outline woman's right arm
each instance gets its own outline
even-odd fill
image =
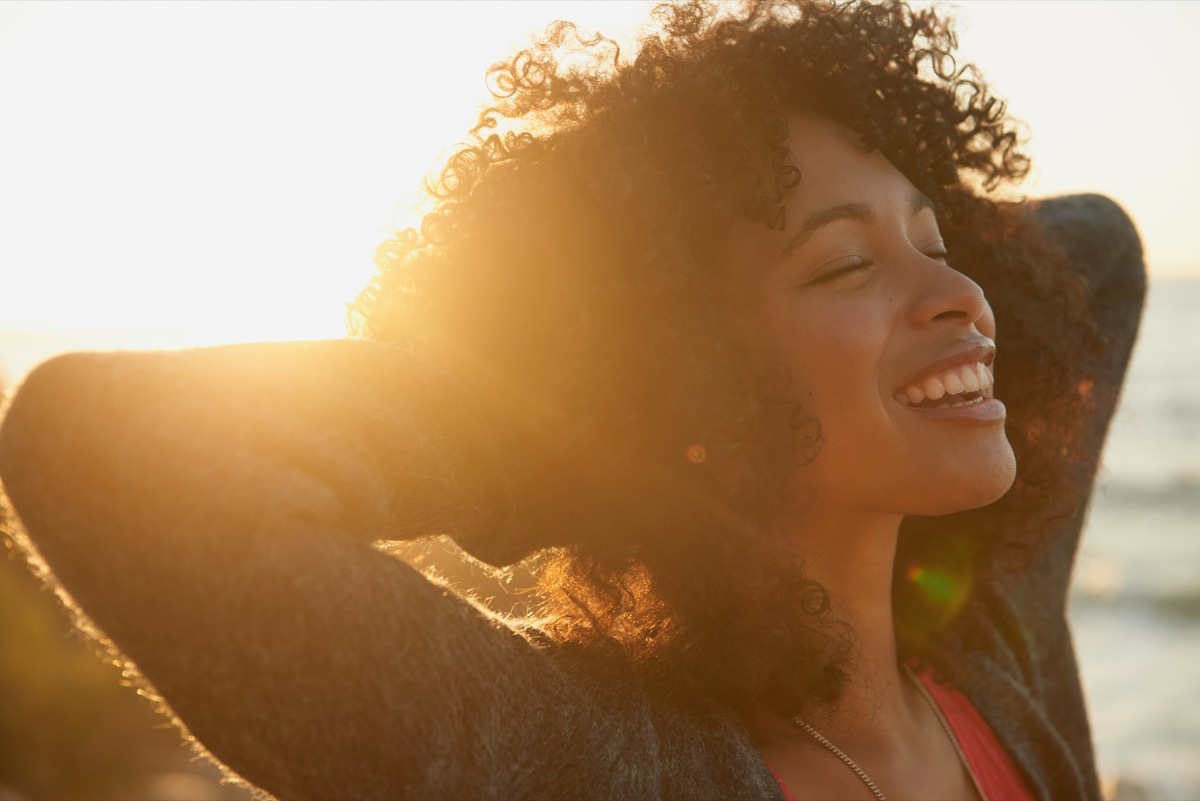
[[[21,524],[57,584],[136,667],[194,736],[233,771],[275,795],[289,798],[548,795],[570,784],[529,755],[551,752],[576,779],[602,781],[587,739],[611,737],[598,714],[587,732],[572,727],[564,709],[587,714],[585,699],[540,650],[473,606],[371,546],[375,540],[492,529],[500,537],[511,524],[505,480],[483,425],[452,382],[413,356],[379,344],[346,340],[235,346],[168,353],[88,353],[59,357],[35,369],[15,396],[0,430],[0,475]]]

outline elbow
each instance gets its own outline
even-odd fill
[[[12,506],[29,529],[35,520],[62,504],[85,474],[101,475],[104,471],[96,450],[100,394],[97,379],[101,365],[108,357],[98,354],[76,353],[55,357],[41,364],[28,374],[12,395],[0,421],[0,480]]]
[[[11,395],[0,419],[0,478],[9,497],[15,501],[24,494],[23,490],[47,472],[43,461],[53,448],[58,447],[61,433],[58,419],[63,406],[73,394],[70,389],[80,368],[80,354],[67,354],[42,363],[27,375]]]
[[[1041,200],[1037,205],[1036,214],[1048,237],[1065,251],[1071,263],[1083,278],[1088,291],[1090,305],[1099,317],[1136,317],[1142,308],[1147,282],[1142,241],[1132,218],[1121,206],[1108,197],[1097,194],[1078,194]]]

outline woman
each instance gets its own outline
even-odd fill
[[[15,396],[0,432],[0,474],[25,533],[16,538],[172,717],[234,774],[276,797],[1092,798],[1099,794],[1063,605],[1080,519],[1136,326],[1141,290],[1140,247],[1127,217],[1103,198],[1001,204],[994,193],[1028,172],[1013,125],[973,71],[954,66],[948,26],[934,14],[894,4],[804,2],[717,10],[691,2],[658,10],[662,33],[645,38],[633,60],[565,24],[491,73],[497,100],[433,186],[436,210],[380,249],[380,273],[353,309],[363,341],[240,346],[170,354],[72,354],[39,367]],[[445,533],[494,566],[534,555],[543,605],[537,618],[511,620],[489,613],[378,550],[373,543]]]

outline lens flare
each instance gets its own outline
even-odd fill
[[[943,571],[924,568],[918,565],[910,565],[906,572],[906,578],[920,588],[928,599],[942,606],[952,608],[957,606],[965,596],[965,587],[953,576]]]

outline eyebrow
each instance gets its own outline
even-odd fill
[[[835,205],[815,212],[807,217],[780,252],[779,259],[785,259],[797,250],[821,228],[834,222],[845,220],[855,220],[867,223],[875,222],[875,213],[873,207],[863,202],[850,202]],[[925,209],[935,210],[935,206],[931,199],[919,191],[914,191],[910,198],[910,216],[914,216]]]

